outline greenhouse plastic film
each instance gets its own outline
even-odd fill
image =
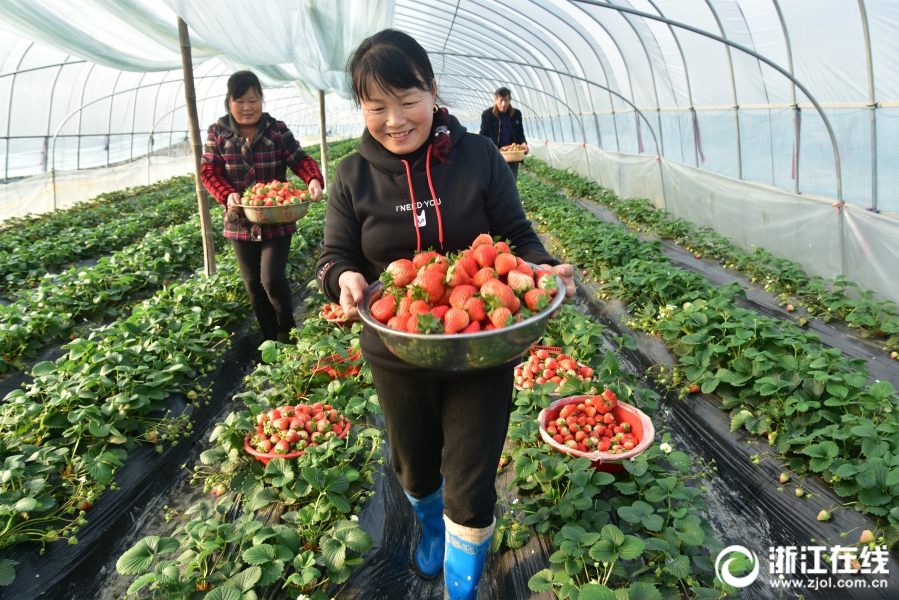
[[[875,290],[881,299],[889,299],[899,302],[899,278],[897,278],[897,265],[899,265],[899,248],[896,243],[899,238],[899,221],[894,218],[876,214],[856,207],[847,205],[843,207],[845,222],[847,276],[858,284],[861,290]]]
[[[667,209],[676,217],[687,219],[697,225],[710,227],[745,250],[760,246],[780,257],[800,263],[811,274],[830,278],[841,272],[839,212],[829,202],[807,198],[758,184],[737,180],[666,160],[663,164],[664,181]]]
[[[195,172],[193,156],[177,157],[160,157],[144,158],[130,163],[108,168],[73,171],[56,171],[55,176],[56,198],[55,208],[62,209],[95,197],[99,194],[149,184],[176,176]],[[0,221],[13,217],[48,212],[54,210],[54,177],[51,172],[0,185]]]

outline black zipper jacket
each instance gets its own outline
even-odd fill
[[[499,142],[501,120],[496,105],[485,110],[482,114],[480,130],[480,135],[490,138],[497,147]],[[513,143],[521,144],[526,142],[523,126],[523,117],[520,111],[510,106],[508,111]]]
[[[525,215],[513,175],[496,147],[484,137],[470,133],[450,114],[451,149],[447,163],[431,162],[429,179],[426,169],[427,151],[406,167],[401,158],[389,152],[366,129],[356,152],[340,162],[329,191],[324,236],[316,273],[319,284],[330,301],[339,302],[339,276],[346,271],[359,271],[370,285],[391,262],[403,258],[411,259],[416,250],[432,248],[444,254],[467,248],[480,233],[487,233],[509,240],[516,254],[533,263],[559,265],[546,251]],[[447,376],[446,372],[427,371],[401,361],[388,350],[375,331],[365,328],[360,340],[364,358],[375,366],[421,376]],[[436,195],[439,214],[430,190],[432,185]],[[410,192],[414,195],[416,206],[412,211]]]

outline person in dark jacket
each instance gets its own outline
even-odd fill
[[[490,138],[499,149],[514,143],[523,146],[526,155],[529,151],[523,128],[523,117],[521,111],[511,107],[511,91],[505,87],[500,87],[494,93],[494,105],[483,112],[479,134]],[[508,164],[517,180],[520,162],[509,162]]]
[[[470,134],[446,109],[437,107],[437,85],[427,53],[409,34],[387,29],[368,38],[353,52],[348,67],[356,100],[361,105],[366,127],[356,152],[339,163],[329,194],[322,250],[316,275],[323,292],[352,316],[368,284],[376,281],[389,263],[432,247],[445,254],[467,248],[481,232],[507,238],[521,258],[554,270],[566,281],[566,294],[574,295],[572,266],[560,264],[547,253],[522,210],[514,178],[496,147],[482,136]],[[391,353],[374,330],[364,327],[361,336],[362,354],[369,364],[385,420],[394,469],[422,525],[422,538],[410,562],[420,577],[435,578],[443,567],[449,598],[475,598],[495,521],[495,473],[509,424],[514,363],[465,373],[432,371],[407,364]]]
[[[294,223],[269,225],[250,223],[239,206],[244,190],[258,182],[285,181],[288,167],[305,182],[313,201],[321,201],[323,178],[316,161],[306,154],[285,124],[262,112],[262,87],[256,75],[248,71],[239,71],[229,77],[225,102],[228,113],[210,127],[201,163],[201,179],[208,191],[226,210],[224,217],[224,237],[231,240],[250,301],[265,340],[289,341],[289,333],[295,326],[289,281],[285,273],[292,235],[297,229]]]

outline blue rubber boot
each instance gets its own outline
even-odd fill
[[[488,528],[478,529],[470,528],[458,525],[447,519],[446,541],[444,567],[444,576],[446,589],[444,597],[450,600],[475,600],[477,596],[477,589],[485,564],[495,523]]]
[[[433,579],[439,574],[443,566],[444,559],[445,527],[443,516],[444,505],[442,492],[443,483],[437,491],[422,499],[415,499],[407,493],[406,495],[412,505],[417,518],[422,524],[422,537],[412,561],[412,565],[417,574],[424,579]]]

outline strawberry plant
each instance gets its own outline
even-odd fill
[[[670,213],[656,207],[646,199],[620,199],[612,192],[571,172],[554,169],[539,160],[530,158],[526,163],[528,170],[544,180],[562,188],[574,196],[588,198],[604,204],[626,225],[638,231],[652,232],[666,239],[671,239],[698,255],[716,258],[726,267],[740,270],[755,282],[763,283],[766,291],[778,293],[784,305],[793,300],[806,306],[810,315],[820,315],[823,320],[839,319],[860,330],[864,337],[876,336],[884,340],[885,350],[899,349],[899,310],[894,302],[873,300],[875,292],[859,289],[857,284],[841,275],[831,279],[808,275],[798,263],[774,256],[766,250],[754,246],[745,251],[707,227],[698,227],[683,219],[673,219]]]
[[[662,445],[654,444],[634,459],[622,461],[624,472],[617,476],[595,470],[588,459],[577,458],[555,451],[540,439],[536,418],[540,407],[549,406],[548,384],[517,392],[509,437],[514,446],[509,453],[515,473],[513,485],[518,487],[518,495],[499,520],[491,543],[495,552],[504,547],[519,548],[533,535],[543,537],[554,546],[549,567],[530,577],[529,586],[533,591],[553,591],[559,598],[610,597],[625,588],[632,596],[719,597],[723,591],[737,593],[715,581],[713,561],[716,552],[723,548],[704,515],[709,510],[701,497],[704,488],[687,485],[691,481],[705,480],[713,471],[707,466],[692,474],[688,455],[670,450],[668,433],[662,436]],[[650,389],[637,389],[638,379],[622,371],[613,353],[596,352],[596,344],[586,349],[593,357],[579,356],[594,366],[600,385],[617,390],[617,396],[653,412],[656,396]],[[601,335],[602,328],[570,307],[563,307],[559,321],[550,321],[543,343],[550,344],[559,339]]]
[[[601,297],[615,297],[626,301],[633,317],[628,325],[663,337],[679,361],[671,372],[659,373],[659,381],[685,395],[693,387],[722,396],[722,408],[731,412],[732,429],[744,429],[765,439],[797,473],[817,473],[858,510],[889,521],[894,541],[899,534],[899,494],[899,471],[895,456],[899,455],[898,421],[899,397],[887,381],[870,386],[864,360],[847,360],[838,349],[822,347],[818,337],[789,321],[780,321],[737,306],[734,300],[743,293],[739,286],[713,287],[699,275],[672,266],[660,255],[657,244],[631,241],[625,257],[617,240],[633,236],[613,225],[596,221],[586,211],[554,194],[545,184],[523,178],[519,181],[525,206],[555,239],[551,246],[563,256],[598,274]]]
[[[68,227],[55,232],[33,233],[17,238],[9,231],[0,235],[0,293],[8,293],[25,288],[33,287],[50,271],[82,259],[99,256],[137,241],[154,229],[184,222],[196,213],[196,198],[191,186],[181,182],[168,191],[160,191],[134,198],[123,205],[116,204],[106,207],[96,222],[82,225],[78,214],[72,215]],[[28,239],[35,235],[40,237]]]

